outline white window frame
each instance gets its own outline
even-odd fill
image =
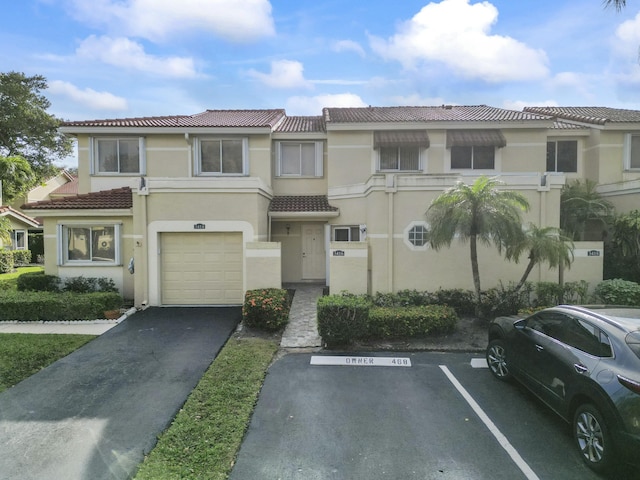
[[[418,146],[406,146],[398,145],[400,146],[378,147],[377,150],[377,161],[376,170],[379,172],[389,172],[412,173],[419,173],[423,172],[424,168],[423,156],[426,149],[422,148]],[[381,166],[381,156],[383,148],[395,148],[397,152],[402,148],[416,148],[418,151],[418,169],[401,169],[399,160],[398,168],[394,169],[383,169]]]
[[[424,234],[428,233],[429,227],[428,222],[422,221],[413,221],[408,224],[404,231],[403,238],[404,243],[410,250],[417,251],[424,251],[428,250],[429,246],[429,242],[425,240],[425,243],[422,245],[417,245],[413,244],[410,240],[410,235],[413,229],[419,227],[424,228]]]
[[[324,141],[277,141],[276,144],[276,166],[275,164],[276,171],[275,173],[277,177],[288,178],[314,178],[323,177],[324,149]],[[315,162],[314,175],[290,174],[286,174],[282,172],[282,144],[292,145],[313,144],[315,153]],[[300,172],[302,172],[302,165],[300,165]],[[300,162],[302,162],[302,158],[300,158]]]
[[[198,137],[194,138],[193,144],[194,174],[197,176],[244,176],[248,175],[249,169],[249,141],[248,137],[240,137],[226,136],[222,137],[216,136],[210,137]],[[241,141],[242,149],[242,172],[225,173],[223,172],[209,172],[202,171],[201,144],[202,141],[224,141],[226,140]]]
[[[90,174],[98,176],[135,176],[146,175],[146,141],[145,137],[140,137],[122,136],[118,137],[112,136],[101,136],[97,137],[89,137]],[[101,172],[98,164],[99,160],[98,147],[99,140],[113,140],[117,141],[122,140],[129,140],[137,138],[139,143],[139,172],[122,172],[118,171],[110,172]]]
[[[15,250],[28,250],[28,234],[27,230],[23,229],[14,229],[11,234],[11,238],[12,248]],[[23,245],[21,246],[18,245],[18,233],[23,233]]]
[[[366,239],[366,225],[361,224],[359,225],[336,225],[332,226],[332,230],[331,235],[332,241],[362,242]],[[345,230],[347,231],[348,240],[336,240],[336,232]],[[352,238],[352,229],[357,229],[358,233],[358,239],[356,240]]]
[[[624,138],[623,153],[624,164],[623,166],[625,171],[640,171],[640,165],[636,166],[631,166],[632,141],[633,137],[640,137],[640,132],[636,133],[627,133]]]
[[[122,265],[121,256],[121,227],[122,223],[106,222],[93,222],[89,223],[66,223],[57,225],[57,266],[113,266]],[[77,260],[69,259],[68,242],[69,229],[87,228],[93,230],[95,228],[103,228],[106,227],[113,227],[114,231],[113,237],[114,245],[114,261],[99,261],[91,259],[87,260]],[[92,254],[92,258],[98,256]]]

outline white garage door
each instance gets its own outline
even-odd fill
[[[220,305],[241,304],[243,300],[243,285],[242,276],[243,266],[242,233],[162,233],[161,238],[161,259],[162,305]]]

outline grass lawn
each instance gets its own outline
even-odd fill
[[[67,355],[96,337],[92,335],[26,334],[0,333],[0,392],[16,384],[57,360]]]
[[[17,277],[25,273],[35,272],[45,270],[40,266],[31,266],[29,267],[18,267],[15,272],[9,273],[0,274],[0,290],[17,290]]]
[[[160,437],[158,443],[141,466],[135,479],[226,479],[231,469],[246,430],[267,370],[278,347],[278,342],[257,338],[232,338],[226,344],[193,391],[169,428]]]

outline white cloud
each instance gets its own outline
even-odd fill
[[[48,92],[54,95],[59,95],[67,98],[73,102],[95,110],[104,110],[123,111],[127,109],[128,105],[126,99],[117,96],[107,92],[98,92],[89,88],[83,90],[68,82],[55,80],[48,83]]]
[[[640,12],[633,19],[623,22],[616,30],[613,45],[615,50],[623,56],[630,56],[635,59],[638,55],[638,45],[640,45]]]
[[[110,65],[125,69],[142,71],[165,77],[184,78],[192,78],[197,76],[193,59],[185,57],[158,57],[145,53],[143,45],[125,38],[112,38],[105,36],[98,37],[93,35],[82,41],[76,52],[79,57],[97,60]]]
[[[349,93],[343,94],[330,94],[314,96],[313,97],[299,96],[290,97],[286,102],[286,110],[289,115],[320,115],[323,107],[366,107],[367,105],[358,95]]]
[[[361,45],[354,41],[350,40],[341,40],[336,42],[335,42],[333,46],[333,50],[339,53],[344,52],[354,52],[360,56],[365,58],[365,52]]]
[[[534,49],[511,37],[490,34],[491,28],[497,21],[498,11],[495,6],[487,1],[470,5],[468,0],[443,0],[439,3],[430,3],[424,7],[411,19],[400,26],[397,33],[387,40],[373,36],[369,37],[372,49],[385,59],[399,61],[406,69],[414,69],[423,66],[428,69],[430,62],[438,62],[446,65],[456,73],[467,78],[480,79],[489,82],[498,82],[540,79],[548,76],[547,57],[544,51]]]
[[[390,97],[394,105],[407,106],[435,106],[447,104],[451,104],[451,102],[446,102],[440,97],[436,97],[428,98],[422,97],[418,94],[411,94],[413,95],[400,96],[396,96]]]
[[[532,106],[539,107],[554,107],[559,106],[557,102],[553,100],[535,101],[511,100],[505,100],[503,103],[503,108],[511,110],[522,111],[526,107]]]
[[[233,42],[244,43],[275,34],[274,22],[271,13],[272,8],[269,0],[96,0],[72,0],[71,13],[81,21],[100,26],[123,35],[140,37],[155,41],[162,41],[176,34],[207,32]]]
[[[271,73],[263,73],[252,69],[248,71],[248,75],[260,81],[266,85],[273,88],[309,88],[313,85],[304,78],[303,72],[304,68],[303,64],[299,62],[288,60],[271,61]]]

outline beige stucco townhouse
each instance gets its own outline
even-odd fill
[[[246,290],[298,282],[316,282],[328,285],[332,292],[385,292],[403,289],[472,288],[468,246],[455,241],[451,248],[433,252],[424,239],[429,227],[423,215],[434,198],[457,181],[472,182],[480,175],[498,176],[505,188],[521,191],[532,205],[523,222],[558,227],[560,192],[568,178],[589,178],[598,167],[592,150],[611,148],[594,143],[598,134],[590,123],[561,119],[554,112],[514,111],[484,106],[325,108],[321,116],[290,117],[282,110],[210,110],[196,115],[67,122],[62,131],[77,138],[79,157],[78,195],[24,205],[26,211],[44,220],[46,272],[63,276],[103,276],[112,277],[124,295],[137,305],[240,305]],[[576,260],[564,279],[597,282],[602,278],[602,241],[577,243]],[[525,265],[506,262],[489,247],[480,252],[482,282],[485,288],[520,279]],[[529,276],[532,281],[557,279],[558,273],[542,265]],[[619,175],[624,175],[622,156],[618,160]]]

